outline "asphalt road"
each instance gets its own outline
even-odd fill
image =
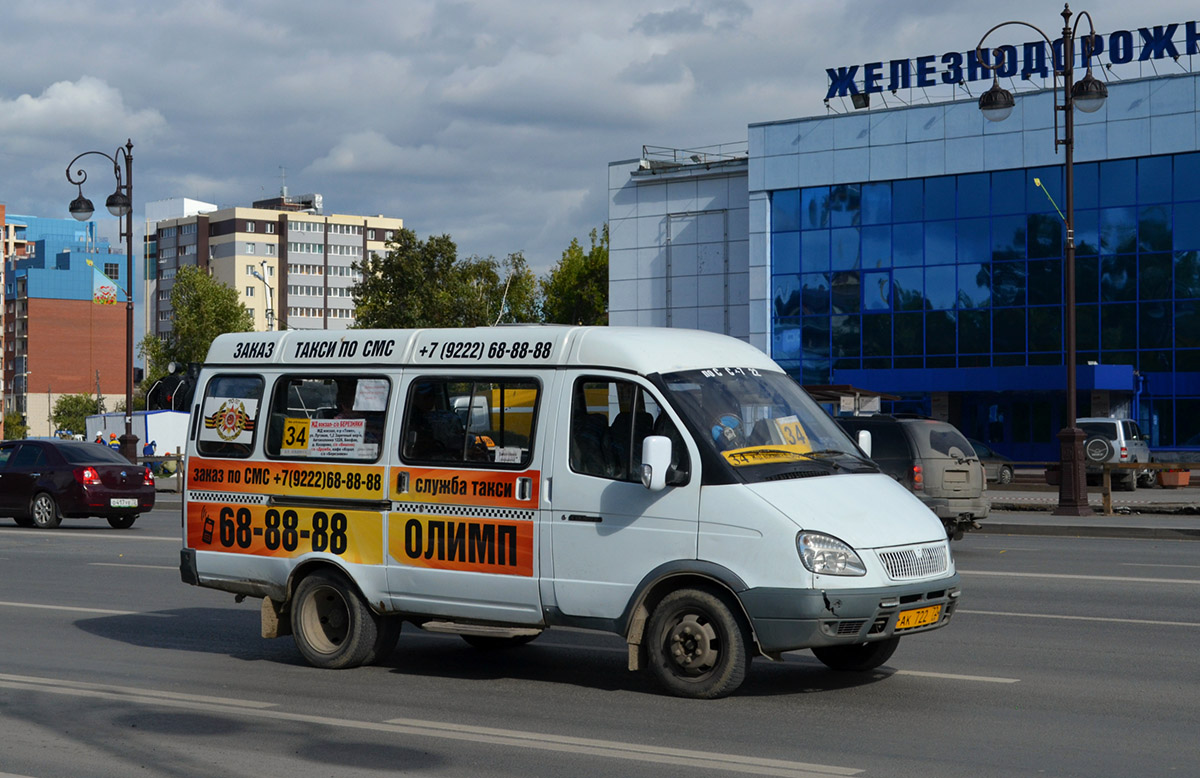
[[[646,678],[626,672],[624,646],[616,637],[554,630],[528,646],[505,652],[481,653],[456,638],[405,628],[397,650],[382,666],[326,672],[304,666],[290,639],[264,640],[258,634],[257,602],[184,585],[177,577],[179,514],[158,510],[123,532],[100,522],[67,522],[56,532],[25,530],[0,522],[0,778],[240,776],[573,776],[1030,776],[1195,775],[1200,714],[1200,556],[1196,542],[972,535],[953,545],[966,592],[953,624],[932,634],[907,638],[886,666],[865,676],[832,673],[803,651],[779,664],[756,659],[745,685],[734,698],[707,702],[664,697]]]

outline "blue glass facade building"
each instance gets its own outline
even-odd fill
[[[741,333],[702,316],[695,326],[738,334],[766,351],[804,384],[850,385],[900,397],[883,408],[942,417],[1020,461],[1058,459],[1057,433],[1065,423],[1064,159],[1056,144],[1054,91],[1018,91],[1013,115],[999,124],[985,121],[974,98],[860,110],[750,125],[744,169],[747,210],[745,268],[725,263],[746,278],[748,320]],[[1109,98],[1098,113],[1075,113],[1075,215],[1078,414],[1135,417],[1156,449],[1200,448],[1200,77],[1186,72],[1109,82]],[[610,322],[678,326],[668,314],[682,287],[672,278],[672,228],[690,213],[720,210],[720,200],[697,198],[686,186],[723,176],[732,192],[737,173],[700,164],[671,167],[643,159],[610,164]],[[1200,50],[1200,25],[1190,25],[1178,51]]]

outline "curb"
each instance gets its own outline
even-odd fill
[[[1200,528],[1177,528],[1154,526],[1105,526],[1050,524],[1009,523],[984,520],[979,530],[973,530],[973,533],[1008,535],[1020,535],[1125,539],[1180,540],[1200,541]]]

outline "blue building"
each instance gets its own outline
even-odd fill
[[[848,385],[899,396],[883,410],[912,411],[943,418],[1019,460],[1057,459],[1056,433],[1065,423],[1063,157],[1055,142],[1055,93],[1046,66],[1050,53],[1026,43],[1010,57],[1009,88],[1016,92],[1016,109],[1004,123],[986,122],[966,82],[992,78],[971,52],[830,69],[829,114],[749,125],[745,153],[652,150],[610,166],[610,322],[694,327],[732,333],[767,351],[802,383]],[[1136,417],[1157,449],[1200,445],[1200,78],[1189,69],[1200,56],[1200,33],[1195,22],[1100,36],[1105,46],[1092,65],[1123,65],[1138,72],[1108,81],[1109,99],[1097,113],[1074,112],[1078,414]],[[943,102],[919,104],[918,77],[950,93]]]

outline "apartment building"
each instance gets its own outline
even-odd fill
[[[255,330],[288,329],[345,329],[354,324],[354,305],[349,288],[359,279],[351,266],[372,253],[386,253],[386,244],[403,225],[402,218],[321,213],[321,195],[286,196],[281,197],[254,203],[251,207],[231,207],[194,215],[158,221],[153,238],[156,266],[156,288],[152,306],[155,332],[163,336],[172,330],[171,288],[178,269],[186,265],[198,266],[210,272],[213,278],[237,290],[242,301],[253,315]]]

